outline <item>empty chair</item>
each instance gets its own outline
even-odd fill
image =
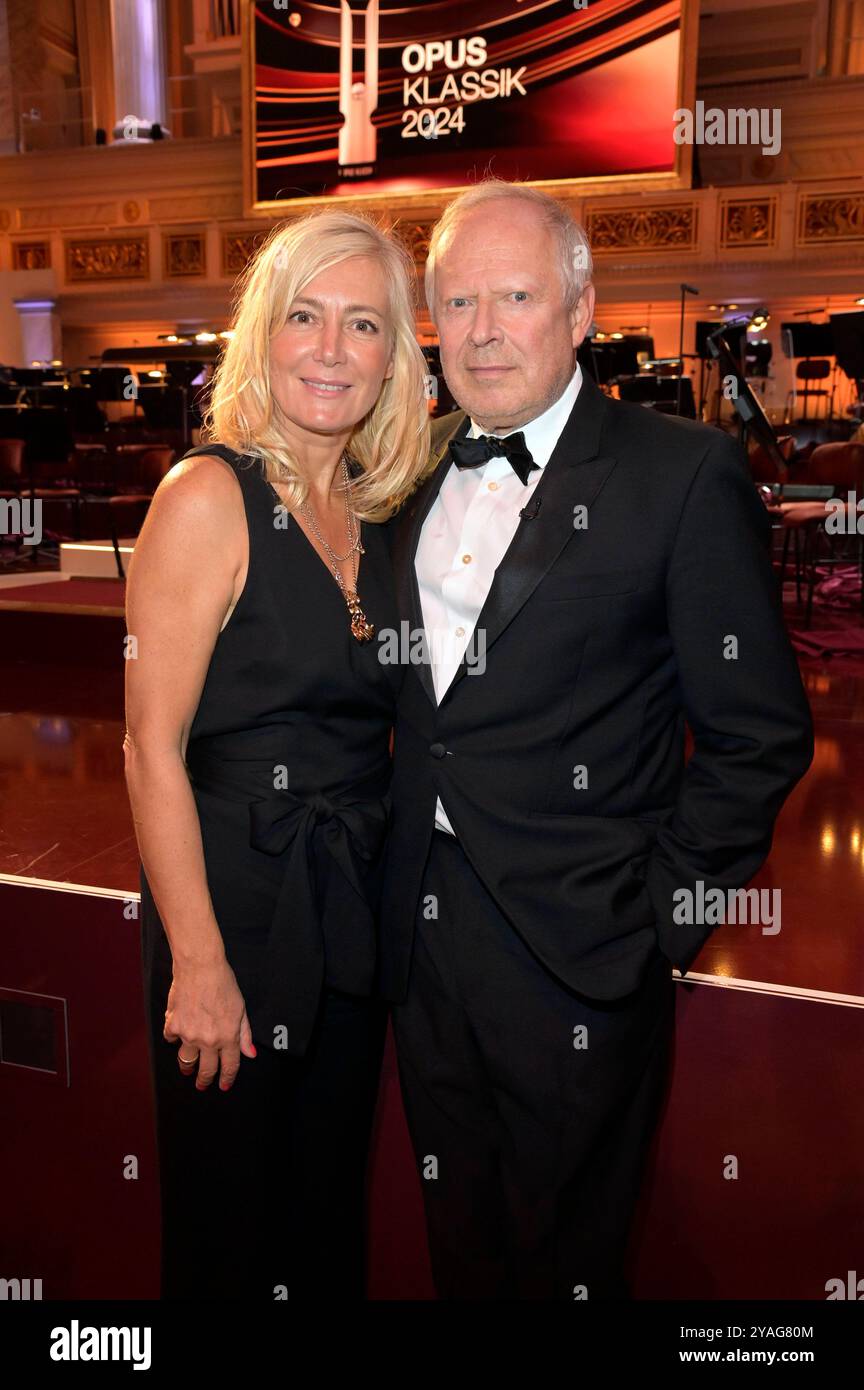
[[[830,531],[826,529],[825,521],[838,515],[837,507],[829,501],[780,501],[776,510],[785,532],[780,582],[785,574],[790,537],[794,539],[796,592],[800,602],[802,580],[806,580],[807,590],[805,626],[810,625],[814,592],[819,570],[856,562],[862,577],[862,606],[864,606],[864,549],[857,525],[861,513],[857,509],[857,500],[864,497],[864,445],[850,442],[830,442],[816,446],[796,474],[796,482],[832,487],[832,496],[845,502],[845,519],[842,526]]]
[[[162,445],[140,446],[122,446],[116,453],[123,456],[118,462],[118,474],[123,473],[124,490],[116,492],[109,499],[111,538],[119,577],[126,577],[118,542],[121,536],[138,536],[155,489],[174,463],[175,450],[169,446]]]

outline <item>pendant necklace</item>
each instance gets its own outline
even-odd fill
[[[362,609],[357,591],[358,575],[358,554],[366,554],[362,544],[356,516],[349,502],[350,480],[346,458],[343,453],[340,463],[345,494],[347,532],[350,545],[346,555],[337,555],[322,534],[312,509],[307,500],[300,504],[300,510],[308,522],[312,531],[329,556],[329,565],[344,596],[350,615],[351,634],[360,642],[370,641],[375,632],[374,625],[368,621]],[[337,562],[349,559],[353,560],[354,588],[347,588]]]

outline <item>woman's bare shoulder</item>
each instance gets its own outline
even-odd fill
[[[230,526],[244,511],[241,487],[231,465],[216,455],[201,454],[194,457],[181,459],[165,474],[155,492],[151,509],[166,520],[171,519],[181,523],[186,519],[199,518],[213,524],[223,519]]]
[[[165,579],[177,585],[187,575],[206,572],[212,578],[217,570],[232,578],[244,567],[247,548],[247,531],[242,490],[231,466],[215,456],[201,455],[179,460],[164,476],[156,489],[135,546],[130,571],[139,582],[145,573],[152,577],[157,572]]]
[[[240,493],[240,486],[233,468],[228,462],[215,454],[201,454],[193,457],[181,458],[166,474],[159,485],[169,490],[182,492],[186,496],[216,497],[223,496],[234,496]]]

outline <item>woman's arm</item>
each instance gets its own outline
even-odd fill
[[[248,561],[248,539],[242,495],[231,469],[218,458],[200,456],[173,467],[157,490],[134,551],[127,583],[126,728],[124,743],[126,778],[140,855],[173,954],[174,980],[168,1002],[165,1038],[181,1037],[181,1057],[200,1052],[198,1086],[209,1084],[218,1069],[222,1049],[222,1086],[230,1085],[239,1066],[239,1051],[255,1056],[242,998],[227,960],[208,888],[198,814],[184,762],[187,742],[216,640],[243,588]]]

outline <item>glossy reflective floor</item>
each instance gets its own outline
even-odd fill
[[[0,691],[0,873],[136,892],[139,862],[123,776],[123,619],[116,615],[4,612],[0,602],[3,673]],[[717,928],[692,969],[696,972],[864,996],[864,658],[800,661],[816,724],[816,751],[811,769],[786,802],[778,821],[771,856],[751,886],[782,891],[780,931],[771,935],[755,925],[728,925]],[[823,627],[831,618],[818,614],[813,626]],[[16,591],[0,589],[0,600]]]
[[[767,935],[756,925],[718,927],[678,991],[674,1075],[640,1210],[631,1274],[637,1298],[824,1298],[825,1281],[860,1266],[860,1233],[864,1226],[864,1114],[858,1102],[864,1047],[864,658],[801,659],[816,726],[814,764],[781,811],[770,857],[752,886],[782,891],[781,931]],[[139,864],[123,777],[123,619],[115,613],[53,610],[49,603],[27,612],[0,602],[0,954],[4,984],[64,998],[68,1006],[72,1086],[47,1089],[0,1065],[0,1101],[14,1118],[15,1146],[0,1156],[0,1184],[19,1194],[11,1248],[21,1268],[57,1269],[52,1297],[157,1297],[158,1213],[135,927],[116,900],[97,901],[70,890],[71,884],[136,895]],[[370,1171],[370,1298],[434,1299],[424,1235],[421,1184],[409,1145],[391,1040],[385,1056]],[[89,1240],[74,1234],[72,1217],[98,1125],[108,1125],[110,1144],[150,1159],[134,1203],[103,1181]],[[107,1036],[88,1022],[95,1007],[104,1016],[103,979],[106,971],[124,990]],[[58,1131],[67,1135],[68,1183],[39,1168]],[[740,1155],[742,1181],[723,1181],[722,1157]],[[850,620],[818,612],[814,628]],[[64,1258],[48,1260],[64,1231]],[[54,887],[25,889],[34,879]]]

